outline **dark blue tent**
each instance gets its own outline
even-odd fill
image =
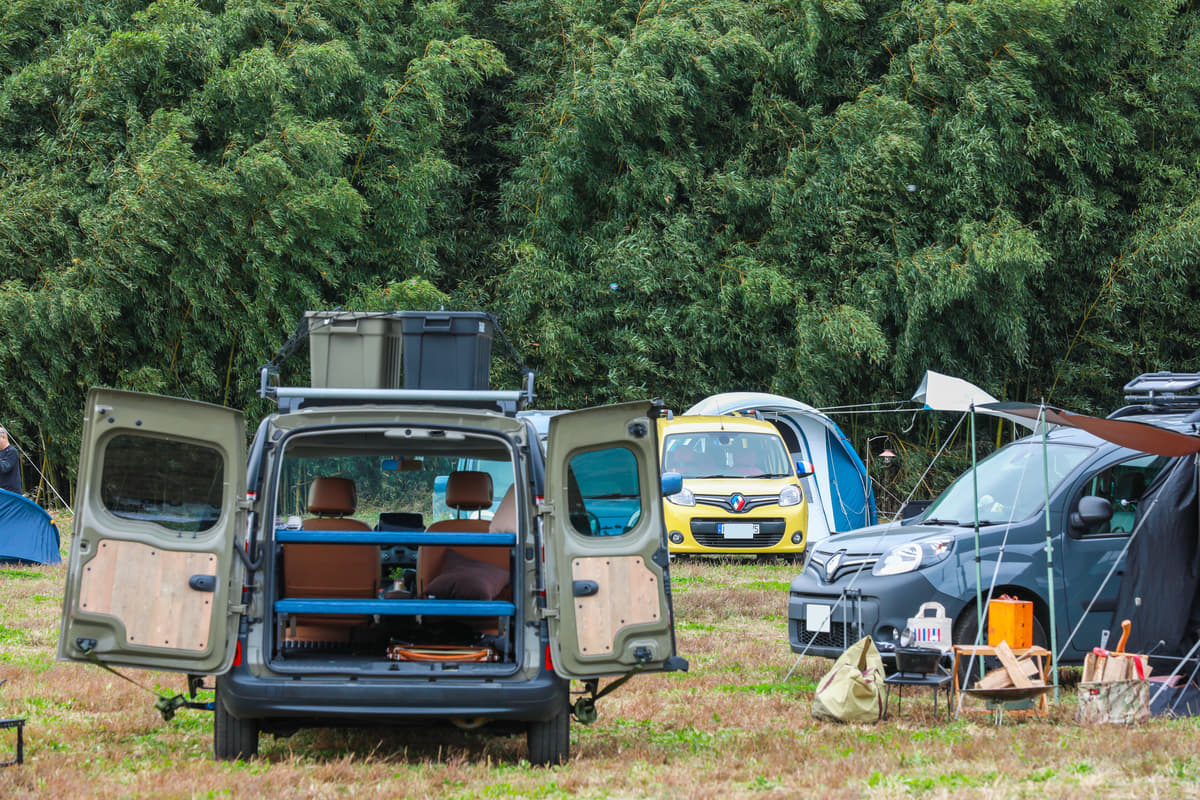
[[[48,512],[23,496],[0,489],[0,563],[9,562],[47,564],[61,563],[59,532]]]

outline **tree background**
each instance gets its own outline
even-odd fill
[[[1120,403],[1120,386],[1142,371],[1199,371],[1200,309],[1200,4],[1193,0],[506,0],[10,0],[0,13],[0,172],[0,415],[24,451],[54,482],[72,483],[84,394],[90,384],[173,394],[263,412],[257,376],[308,308],[489,309],[539,378],[540,406],[564,408],[655,395],[679,409],[720,390],[769,390],[824,407],[907,399],[927,368],[962,376],[1004,399],[1047,400],[1082,412],[1105,413]],[[856,444],[883,430],[912,457],[936,445],[936,422],[909,429],[885,416],[842,418]],[[285,379],[304,380],[303,355],[285,365]]]

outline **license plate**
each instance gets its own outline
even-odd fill
[[[806,627],[809,632],[820,632],[827,633],[831,631],[831,625],[830,625],[832,606],[820,604],[806,604],[805,609]]]
[[[719,525],[719,533],[726,539],[751,539],[759,533],[759,523],[724,523]]]

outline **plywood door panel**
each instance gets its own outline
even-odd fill
[[[80,611],[110,615],[123,622],[127,644],[149,647],[196,651],[207,650],[212,618],[214,593],[192,589],[188,581],[193,575],[216,575],[216,556],[210,553],[172,551],[133,541],[104,540],[99,543],[96,555],[85,565],[80,586]]]
[[[642,556],[598,556],[577,558],[572,561],[572,577],[574,581],[588,580],[596,582],[599,588],[595,595],[584,597],[574,597],[578,644],[580,655],[612,654],[618,632],[627,626],[658,621],[660,612],[659,587],[656,575],[646,566]]]

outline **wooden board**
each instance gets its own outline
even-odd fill
[[[80,611],[110,615],[120,620],[124,627],[128,644],[148,647],[195,651],[206,651],[211,627],[214,594],[189,588],[189,579],[194,575],[216,575],[216,557],[209,553],[171,551],[138,542],[106,540],[100,542],[95,556],[85,564],[80,586]]]
[[[996,656],[1008,672],[1014,686],[1018,688],[1031,688],[1034,684],[1025,673],[1011,649],[1006,642],[1002,641],[994,647]]]
[[[642,556],[598,556],[576,558],[572,562],[572,579],[576,581],[593,580],[599,587],[596,594],[584,597],[574,597],[578,647],[581,655],[612,654],[618,631],[631,625],[659,621],[659,587],[657,577],[645,564]]]

